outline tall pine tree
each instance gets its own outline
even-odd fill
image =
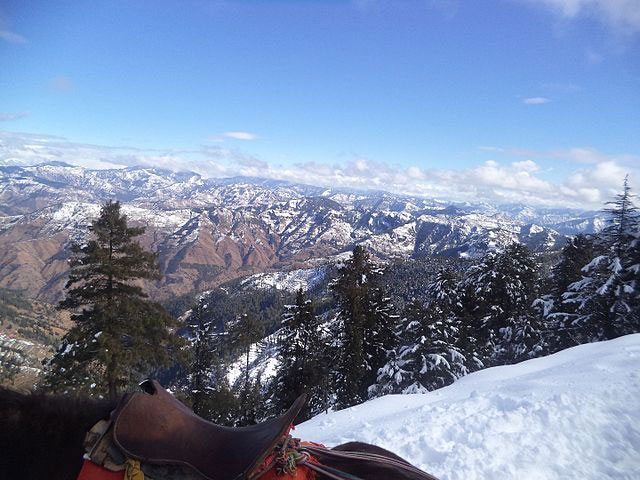
[[[192,358],[189,387],[189,391],[191,398],[191,405],[194,412],[198,415],[204,418],[209,417],[207,401],[213,389],[211,368],[214,361],[212,347],[212,322],[207,318],[206,305],[199,301],[192,310],[190,318],[190,322],[194,327],[194,334],[192,342],[192,349],[193,353]]]
[[[397,319],[389,299],[386,295],[381,280],[381,271],[373,265],[365,248],[361,246],[356,246],[351,257],[338,272],[338,277],[333,285],[333,290],[338,306],[338,312],[333,325],[337,364],[335,374],[336,404],[340,409],[365,401],[369,396],[369,387],[376,383],[378,369],[384,366],[387,360],[387,355],[395,345],[395,332]]]
[[[395,309],[382,284],[382,270],[375,267],[372,271],[372,276],[367,294],[366,311],[365,337],[364,345],[365,355],[370,371],[365,383],[370,386],[377,382],[378,370],[386,364],[389,356],[398,343],[397,328],[401,317],[395,313]],[[368,389],[370,398],[373,393]]]
[[[290,305],[284,315],[279,333],[277,338],[278,354],[280,365],[272,387],[272,407],[275,412],[279,413],[287,409],[299,395],[305,392],[309,394],[309,401],[300,415],[301,421],[326,408],[326,394],[322,391],[326,385],[327,363],[323,361],[326,348],[326,339],[320,321],[315,312],[315,304],[307,298],[303,290],[299,289],[296,295],[296,301],[294,305]]]
[[[625,178],[623,190],[613,201],[608,203],[610,207],[605,210],[609,216],[608,224],[597,237],[596,255],[582,270],[582,278],[570,285],[564,296],[565,302],[575,306],[575,315],[571,323],[578,343],[583,343],[611,339],[621,335],[638,331],[637,315],[638,307],[638,230],[640,221],[627,178]]]
[[[83,245],[76,244],[72,246],[71,270],[66,285],[66,296],[58,307],[72,311],[72,320],[75,324],[63,338],[60,348],[48,364],[43,386],[53,391],[86,390],[106,394],[111,398],[117,397],[120,390],[137,382],[151,371],[170,363],[172,347],[176,347],[182,342],[169,330],[175,322],[159,304],[149,301],[141,287],[134,282],[143,279],[156,280],[160,278],[155,254],[144,250],[136,239],[145,229],[128,227],[126,215],[121,214],[120,203],[110,201],[102,206],[99,218],[90,227],[90,239]]]
[[[576,318],[576,304],[565,302],[565,295],[570,285],[580,280],[583,274],[582,268],[589,263],[594,256],[595,249],[593,237],[579,234],[569,240],[562,250],[560,260],[551,270],[551,274],[548,284],[548,290],[545,295],[534,302],[535,308],[539,310],[539,315],[544,319],[547,339],[550,353],[577,345],[579,342],[574,333],[575,329],[573,322]]]
[[[256,407],[260,400],[261,392],[261,386],[259,377],[252,381],[250,374],[250,363],[252,349],[256,357],[260,354],[260,342],[264,335],[264,326],[258,317],[250,311],[239,316],[234,324],[229,331],[229,338],[231,349],[235,352],[240,352],[244,364],[242,374],[242,378],[239,383],[239,390],[238,394],[239,400],[237,424],[242,425],[247,425],[256,423],[259,419]]]
[[[594,256],[594,244],[593,237],[582,234],[579,234],[569,240],[567,244],[562,249],[560,261],[552,268],[551,275],[551,292],[554,304],[561,304],[563,301],[563,296],[570,284],[580,280],[582,276],[582,268],[590,262]]]

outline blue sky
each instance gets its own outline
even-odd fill
[[[441,197],[531,202],[558,205],[600,205],[621,183],[626,172],[636,181],[640,160],[640,0],[505,0],[483,1],[430,0],[278,1],[163,1],[55,2],[8,0],[0,8],[0,160],[6,163],[32,163],[53,158],[93,167],[138,164],[190,169],[209,176],[248,174],[325,184],[380,188]]]

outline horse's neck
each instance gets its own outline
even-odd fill
[[[7,465],[9,470],[6,478],[36,479],[75,479],[82,463],[83,441],[86,432],[100,419],[108,416],[113,407],[111,403],[65,397],[54,397],[37,394],[20,394],[0,390],[0,464]]]

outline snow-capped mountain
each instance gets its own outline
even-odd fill
[[[0,286],[23,290],[32,295],[50,300],[59,298],[67,269],[68,248],[71,241],[81,241],[87,234],[90,221],[98,215],[101,201],[119,199],[130,222],[148,227],[142,243],[158,252],[164,279],[151,287],[153,297],[163,298],[196,290],[204,290],[235,277],[270,271],[288,270],[317,264],[317,259],[332,257],[351,249],[354,244],[365,244],[377,257],[439,255],[480,256],[489,249],[500,248],[512,242],[522,242],[537,250],[560,247],[568,234],[598,229],[600,220],[594,213],[520,206],[497,207],[490,205],[451,204],[429,199],[378,192],[357,192],[254,178],[206,179],[194,173],[135,167],[109,170],[92,170],[57,162],[31,166],[0,166]]]

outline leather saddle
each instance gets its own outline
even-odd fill
[[[170,394],[156,381],[147,380],[140,385],[147,393],[134,393],[125,398],[112,415],[113,441],[126,455],[145,463],[161,465],[181,465],[190,467],[209,480],[243,480],[249,478],[263,463],[289,429],[306,400],[306,395],[300,396],[285,414],[256,425],[238,428],[223,427],[204,420]]]

